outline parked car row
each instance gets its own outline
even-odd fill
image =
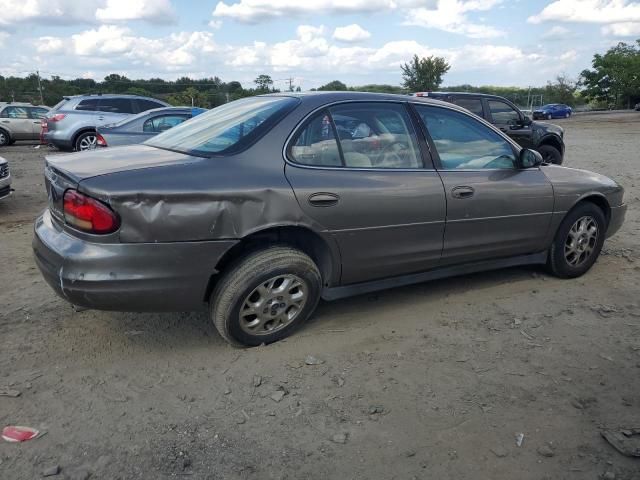
[[[157,135],[141,144],[45,158],[48,209],[36,220],[33,247],[37,265],[51,288],[67,301],[88,308],[131,311],[170,311],[205,310],[223,337],[235,345],[253,346],[280,340],[298,329],[312,314],[321,298],[328,300],[455,275],[524,264],[541,264],[561,278],[577,277],[587,272],[597,259],[605,239],[619,229],[626,213],[622,187],[611,179],[595,173],[543,163],[541,154],[516,143],[514,132],[529,129],[528,141],[538,149],[546,145],[537,136],[554,138],[562,153],[562,131],[526,120],[510,103],[494,97],[466,97],[450,94],[446,102],[427,98],[351,92],[274,94],[243,99],[218,107]]]

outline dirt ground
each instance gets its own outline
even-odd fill
[[[640,113],[578,116],[558,123],[566,128],[566,165],[605,173],[624,185],[629,209],[622,231],[606,242],[603,256],[586,276],[575,280],[557,280],[538,268],[518,268],[450,279],[320,305],[314,319],[293,338],[267,347],[239,351],[224,343],[204,314],[150,314],[75,312],[49,289],[38,272],[31,255],[32,222],[47,203],[43,182],[43,156],[50,151],[25,144],[2,148],[0,154],[10,161],[16,193],[0,205],[0,385],[22,392],[18,398],[0,396],[0,425],[28,425],[46,432],[45,436],[18,445],[0,441],[0,479],[39,479],[46,468],[60,466],[58,478],[79,479],[179,478],[218,479],[620,479],[640,479],[640,460],[620,455],[599,435],[602,427],[640,427]],[[516,434],[525,434],[521,447],[516,446]]]

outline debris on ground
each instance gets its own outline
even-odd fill
[[[315,357],[311,355],[308,355],[305,359],[305,364],[308,365],[320,365],[324,363],[324,361]]]
[[[623,429],[606,429],[601,431],[601,435],[617,450],[625,456],[636,457],[640,457],[640,428],[625,428]]]
[[[516,436],[516,445],[517,447],[521,447],[523,443],[524,439],[524,434],[522,433],[517,433]]]
[[[548,445],[543,445],[537,449],[538,454],[544,457],[552,457],[555,455],[555,451]]]
[[[273,401],[278,402],[280,402],[284,397],[286,393],[284,390],[277,390],[277,391],[271,394],[270,397]]]
[[[3,429],[2,433],[2,437],[5,441],[10,442],[22,442],[30,440],[38,437],[40,433],[38,430],[29,427],[19,426],[8,426]]]
[[[60,472],[60,468],[58,465],[54,465],[43,470],[42,475],[44,477],[57,476]]]
[[[262,384],[262,377],[258,375],[254,375],[253,380],[253,386],[257,388],[258,387]]]
[[[14,397],[15,398],[20,396],[21,392],[17,390],[6,387],[0,387],[0,396]]]
[[[344,433],[340,433],[333,435],[331,439],[333,443],[344,444],[348,441],[347,440],[348,436]]]

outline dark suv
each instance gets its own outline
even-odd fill
[[[564,132],[562,128],[556,125],[533,121],[511,102],[502,97],[487,94],[456,92],[419,92],[413,96],[432,98],[449,102],[462,107],[492,123],[523,147],[537,150],[542,156],[545,163],[562,164],[565,148],[563,138]]]

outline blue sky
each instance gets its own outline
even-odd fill
[[[0,75],[25,75],[38,69],[46,76],[103,78],[107,73],[119,73],[134,78],[196,76],[220,76],[224,81],[237,80],[248,86],[258,74],[270,74],[281,88],[289,77],[304,90],[338,79],[350,85],[373,83],[401,84],[400,65],[416,54],[445,56],[453,67],[445,77],[445,86],[463,83],[478,85],[542,85],[562,73],[574,78],[589,65],[593,55],[620,41],[630,42],[640,37],[640,1],[625,0],[181,0],[0,0]]]

